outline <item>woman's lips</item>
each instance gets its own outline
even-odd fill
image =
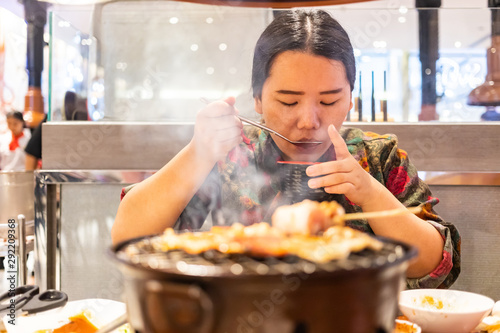
[[[318,140],[299,140],[305,142],[303,143],[295,143],[294,145],[298,147],[299,149],[303,150],[307,150],[312,149],[322,144],[322,143],[312,142]],[[311,141],[311,143],[310,143],[306,141]]]

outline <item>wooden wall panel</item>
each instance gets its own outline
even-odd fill
[[[155,170],[160,168],[188,143],[193,133],[193,124],[143,123],[115,123],[69,122],[67,123],[47,123],[43,125],[43,168],[53,170],[105,170],[110,169],[127,170]],[[411,124],[363,123],[365,124],[352,123],[347,125],[382,134],[391,133],[398,136],[400,148],[405,149],[419,171],[454,171],[483,172],[500,171],[500,125],[493,123],[456,124],[423,123]]]

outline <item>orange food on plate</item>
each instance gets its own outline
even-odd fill
[[[70,322],[56,329],[52,330],[53,329],[47,330],[40,330],[35,333],[94,333],[98,331],[98,328],[90,322],[83,312],[76,315],[69,318]]]
[[[393,332],[394,333],[419,333],[422,331],[421,330],[419,326],[406,320],[397,319],[395,325]]]

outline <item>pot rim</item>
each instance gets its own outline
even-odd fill
[[[132,270],[137,273],[161,275],[165,277],[178,278],[210,279],[220,279],[241,280],[258,278],[262,280],[280,278],[284,275],[301,275],[305,274],[319,278],[324,277],[330,278],[334,276],[351,275],[357,273],[374,273],[396,266],[404,266],[404,270],[406,271],[408,261],[417,256],[418,251],[415,247],[405,243],[384,237],[378,236],[371,236],[384,243],[384,246],[391,245],[395,247],[401,247],[404,253],[391,261],[386,260],[383,264],[379,264],[373,261],[371,266],[365,267],[356,267],[348,269],[342,268],[336,269],[332,271],[320,270],[316,270],[310,273],[302,272],[294,272],[287,274],[281,272],[261,274],[253,273],[233,274],[227,269],[223,269],[218,272],[214,270],[208,274],[183,272],[173,269],[158,269],[132,262],[123,257],[117,255],[122,249],[131,244],[146,239],[155,237],[161,234],[153,234],[155,235],[142,236],[127,240],[119,243],[108,248],[106,254],[118,265]]]

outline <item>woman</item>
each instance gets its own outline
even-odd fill
[[[340,128],[351,106],[356,69],[352,46],[344,29],[327,12],[296,10],[279,15],[263,32],[255,48],[252,77],[255,108],[267,125],[292,140],[324,142],[317,146],[305,148],[291,144],[273,135],[253,129],[242,129],[232,97],[210,104],[197,115],[193,139],[186,147],[156,174],[131,189],[121,202],[112,232],[114,243],[133,237],[161,232],[167,227],[198,229],[210,210],[215,223],[232,223],[237,221],[246,224],[268,220],[279,200],[279,170],[277,160],[321,162],[307,168],[307,175],[317,178],[308,181],[311,188],[322,188],[334,198],[341,194],[340,202],[348,213],[361,211],[372,212],[419,205],[431,199],[429,189],[418,177],[405,152],[397,148],[397,139],[392,135],[379,136],[354,129]],[[459,236],[453,225],[444,222],[432,212],[431,204],[438,200],[431,200],[421,218],[414,215],[407,215],[390,218],[357,221],[349,225],[355,228],[408,243],[418,247],[419,257],[408,268],[409,287],[447,287],[453,283],[460,271]]]
[[[11,136],[8,145],[3,145],[0,149],[0,169],[4,171],[21,171],[25,170],[25,160],[26,156],[24,150],[31,136],[29,129],[25,129],[25,124],[22,113],[18,111],[12,111],[7,113],[6,117],[8,128],[11,132]]]

